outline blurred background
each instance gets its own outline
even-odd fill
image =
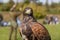
[[[60,40],[60,0],[0,0],[0,13],[3,17],[3,19],[0,23],[3,22],[7,24],[9,23],[10,18],[9,13],[11,8],[14,4],[18,4],[17,5],[12,14],[13,16],[15,13],[19,13],[19,8],[23,8],[22,9],[23,12],[24,8],[29,7],[31,7],[33,10],[34,17],[36,18],[38,22],[44,25],[48,30],[51,36],[52,40]],[[6,26],[8,27],[2,27],[4,26],[0,27],[0,40],[8,40],[9,33],[10,29],[10,27]],[[21,38],[19,34],[20,33],[17,34],[18,38],[17,36],[18,40],[21,40]],[[22,16],[19,17],[22,18]],[[47,24],[48,24],[48,25],[47,26]],[[52,25],[49,25],[50,24]],[[13,37],[12,36],[12,38],[13,38]]]
[[[47,15],[52,16],[50,15],[56,16],[60,19],[60,15],[59,17],[60,11],[60,0],[0,0],[0,14],[3,10],[4,12],[2,13],[4,16],[9,14],[7,14],[9,12],[11,7],[15,4],[17,4],[16,8],[15,8],[14,12],[18,12],[20,7],[21,7],[23,12],[24,8],[29,7],[31,7],[32,8],[34,12],[34,16],[36,19],[40,19],[41,20],[38,20],[42,22],[43,20],[42,19],[44,19]],[[9,18],[10,17],[6,18],[8,17],[4,17],[5,20]],[[7,13],[5,14],[3,13]],[[59,21],[60,21],[60,20],[59,20]]]

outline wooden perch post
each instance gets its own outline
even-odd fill
[[[10,17],[11,27],[10,31],[11,29],[10,33],[9,40],[13,40],[11,38],[14,31],[14,40],[17,40],[17,26],[16,17],[20,14],[16,15],[17,14],[12,15],[12,14],[15,9],[17,5],[18,4],[14,4],[10,10],[10,14],[9,12]]]

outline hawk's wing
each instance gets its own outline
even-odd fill
[[[32,24],[31,27],[32,31],[35,36],[41,40],[51,40],[50,36],[47,29],[42,25],[36,22],[32,23],[30,24]]]

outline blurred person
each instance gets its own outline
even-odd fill
[[[3,16],[4,15],[0,14],[0,26],[2,26]]]
[[[48,25],[50,23],[49,18],[49,16],[46,16],[45,21]]]
[[[56,16],[54,19],[54,23],[57,24],[59,24],[58,19]]]

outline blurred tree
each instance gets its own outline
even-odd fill
[[[0,0],[0,5],[4,4],[2,2],[2,0]]]
[[[13,0],[9,0],[9,2],[8,3],[4,3],[1,7],[0,10],[3,11],[10,11],[10,9],[13,5],[14,4]]]
[[[6,11],[10,11],[10,8],[14,5],[14,1],[13,0],[9,0],[9,2],[5,5],[7,6]]]
[[[49,12],[50,10],[49,9],[48,0],[46,0],[46,11]]]
[[[9,2],[8,3],[12,5],[13,4],[14,4],[13,0],[9,0]]]
[[[26,4],[30,3],[30,0],[24,0],[24,3],[28,3]]]
[[[43,5],[42,2],[37,2],[38,7],[39,6],[42,6]]]
[[[4,4],[0,2],[0,5]]]
[[[51,7],[52,8],[56,8],[58,5],[58,3],[56,3],[52,2]]]
[[[28,3],[33,2],[35,3],[39,0],[24,0],[25,3]]]
[[[38,0],[29,0],[36,3]]]

